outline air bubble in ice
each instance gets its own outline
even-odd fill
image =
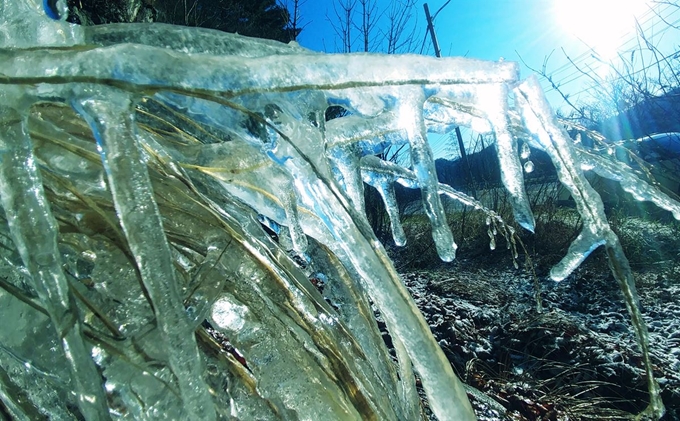
[[[216,301],[212,308],[212,319],[220,328],[231,331],[239,331],[245,324],[245,318],[248,312],[248,307],[235,303],[227,296],[223,296]]]

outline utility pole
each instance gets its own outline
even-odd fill
[[[457,140],[461,156],[461,160],[465,170],[467,170],[465,174],[466,184],[468,184],[472,181],[471,170],[462,138],[460,128],[457,126],[455,130]],[[441,53],[429,9],[428,4],[424,2],[424,9],[428,27],[436,57],[441,57]]]
[[[427,21],[428,25],[428,30],[430,34],[433,45],[435,52],[436,57],[441,57],[441,50],[440,50],[433,24],[430,14],[429,8],[427,3],[424,3],[424,8]]]

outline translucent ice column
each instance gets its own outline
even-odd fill
[[[579,159],[570,139],[564,130],[559,127],[535,77],[531,77],[516,88],[515,93],[523,117],[528,129],[537,135],[541,148],[551,157],[561,182],[569,190],[584,221],[582,231],[570,246],[566,256],[551,271],[552,278],[558,281],[565,279],[597,246],[605,245],[611,271],[621,288],[641,350],[646,373],[650,398],[650,403],[646,412],[659,419],[664,413],[664,406],[660,396],[659,384],[654,379],[652,362],[649,351],[649,337],[640,308],[640,304],[630,266],[617,236],[611,229],[604,213],[604,206],[599,195],[586,180],[581,169]],[[628,181],[626,189],[636,191],[645,189],[642,182],[637,188]],[[606,166],[600,170],[608,173],[611,169]]]
[[[422,110],[425,100],[424,93],[418,88],[407,90],[403,95],[402,104],[398,105],[398,119],[406,132],[410,147],[411,163],[415,174],[418,179],[426,212],[432,224],[432,235],[440,258],[444,261],[452,261],[455,257],[456,246],[443,209],[437,188],[438,184],[432,151],[427,144],[426,128]]]
[[[499,159],[501,178],[510,195],[516,221],[524,228],[533,232],[535,222],[524,186],[523,170],[519,158],[517,140],[513,138],[509,129],[508,106],[507,100],[508,92],[506,85],[502,84],[495,84],[478,88],[482,92],[478,93],[480,105],[485,112],[495,134],[496,140],[496,148]]]
[[[32,145],[27,128],[27,110],[30,100],[13,92],[0,90],[0,100],[21,106],[18,110],[4,105],[0,107],[0,196],[14,242],[31,277],[33,285],[58,335],[71,372],[71,379],[79,408],[87,420],[110,419],[100,376],[90,356],[89,348],[83,341],[82,328],[74,299],[63,271],[61,257],[57,244],[57,224],[52,214],[44,192],[41,178],[37,168]]]
[[[120,222],[152,304],[160,332],[167,348],[169,362],[178,382],[187,416],[192,419],[210,420],[216,418],[213,403],[203,378],[202,363],[179,289],[178,281],[158,209],[153,194],[146,166],[140,154],[134,124],[133,104],[129,94],[112,89],[87,86],[75,93],[72,104],[83,116],[91,126],[97,141]]]

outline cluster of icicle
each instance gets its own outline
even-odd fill
[[[525,192],[517,145],[519,137],[548,153],[584,220],[583,231],[551,274],[555,280],[565,279],[598,245],[606,247],[614,274],[624,291],[643,354],[651,396],[650,410],[657,418],[664,412],[649,360],[648,341],[628,263],[604,215],[601,199],[582,175],[586,167],[618,181],[637,198],[652,201],[680,218],[679,204],[602,158],[578,149],[557,124],[535,78],[520,83],[516,63],[465,59],[361,54],[325,55],[289,45],[205,30],[156,24],[124,24],[84,28],[46,17],[37,0],[2,0],[0,30],[0,190],[5,222],[2,226],[0,301],[6,326],[0,329],[0,399],[15,419],[83,417],[88,420],[123,419],[335,419],[416,420],[423,417],[412,368],[419,374],[432,410],[441,421],[475,419],[466,393],[362,213],[364,182],[379,190],[388,209],[396,244],[406,242],[396,209],[394,182],[420,189],[438,253],[446,261],[454,260],[456,247],[439,196],[444,195],[498,217],[470,197],[438,183],[426,132],[446,132],[458,125],[495,134],[503,181],[512,199],[516,222],[532,231],[534,220]],[[412,163],[406,168],[374,157],[386,146],[408,144]],[[398,364],[393,363],[375,323],[370,301],[379,309],[393,338]],[[324,116],[328,105],[343,105],[351,115],[326,122]],[[278,230],[278,240],[264,232],[262,221]]]

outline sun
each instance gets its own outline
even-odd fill
[[[604,59],[609,59],[615,56],[619,47],[623,44],[628,37],[636,32],[635,20],[643,15],[648,9],[647,0],[554,0],[554,12],[558,23],[564,31],[577,38],[593,49]]]

